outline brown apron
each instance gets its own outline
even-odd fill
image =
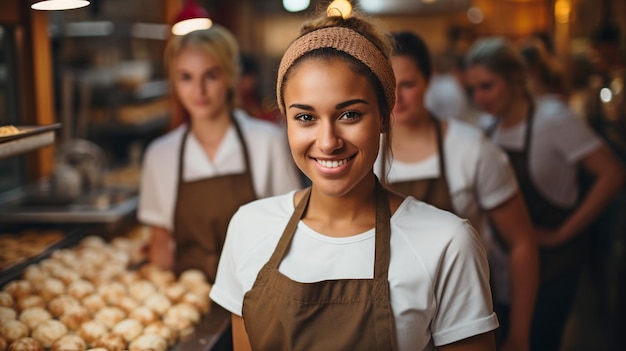
[[[313,283],[301,283],[291,280],[279,272],[278,267],[288,250],[298,224],[308,204],[310,187],[298,204],[272,256],[259,273],[252,289],[245,294],[243,304],[243,315],[252,350],[397,350],[395,332],[389,294],[389,285],[387,280],[390,257],[390,211],[385,191],[377,180],[376,191],[376,217],[374,279],[352,279],[330,280]]]
[[[183,176],[185,147],[189,129],[184,134],[180,149],[178,172],[178,192],[174,216],[174,223],[173,237],[176,244],[174,267],[174,273],[179,274],[185,270],[193,268],[202,270],[210,283],[214,283],[218,263],[225,239],[228,224],[232,216],[241,205],[256,199],[255,193],[252,181],[248,151],[239,126],[233,117],[232,121],[242,146],[245,163],[245,172],[240,174],[231,174],[187,182],[183,182]]]
[[[530,160],[529,156],[534,115],[534,109],[532,105],[529,112],[524,140],[524,147],[519,151],[503,148],[508,156],[515,173],[532,222],[535,228],[542,229],[557,229],[575,210],[576,205],[567,208],[554,204],[544,197],[534,185],[532,179],[529,165]],[[582,265],[585,257],[587,242],[587,236],[582,233],[569,241],[557,247],[551,248],[540,248],[540,277],[542,282],[546,282]],[[506,249],[502,236],[493,225],[494,236],[501,246]],[[488,134],[492,134],[494,128]]]
[[[410,195],[417,199],[444,210],[449,211],[454,213],[454,210],[447,180],[447,174],[445,164],[445,158],[443,144],[443,137],[441,127],[441,122],[435,118],[431,117],[435,127],[437,142],[439,162],[439,176],[434,178],[429,178],[419,179],[390,183],[386,182],[386,156],[383,152],[382,159],[381,180],[390,189],[404,195]]]

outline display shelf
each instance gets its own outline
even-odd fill
[[[40,126],[16,126],[16,128],[20,130],[20,133],[4,136],[0,136],[0,158],[4,158],[17,155],[43,147],[54,143],[55,139],[55,130],[60,129],[61,125],[59,122],[55,124]]]

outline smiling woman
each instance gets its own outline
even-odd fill
[[[395,102],[395,79],[389,59],[391,47],[387,36],[358,14],[348,18],[323,16],[302,26],[301,36],[289,46],[280,64],[277,80],[278,105],[286,119],[288,139],[294,161],[313,183],[310,188],[252,202],[240,208],[231,220],[211,299],[232,313],[235,350],[347,350],[351,349],[404,350],[491,350],[495,348],[492,332],[498,325],[491,303],[486,256],[479,237],[469,222],[409,197],[405,198],[382,187],[373,171],[381,135],[389,136],[391,110]]]

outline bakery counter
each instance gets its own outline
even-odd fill
[[[89,347],[104,347],[110,350],[197,351],[228,350],[231,344],[229,332],[230,314],[220,307],[211,303],[209,296],[211,286],[199,270],[187,270],[177,277],[170,271],[145,263],[145,247],[149,241],[149,232],[145,226],[137,226],[130,230],[108,239],[90,231],[78,233],[70,237],[65,233],[60,240],[51,240],[45,250],[36,256],[2,271],[1,277],[5,280],[0,286],[0,346],[16,343],[35,343],[45,350],[65,347],[67,342],[80,342]]]

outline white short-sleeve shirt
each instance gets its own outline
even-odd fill
[[[456,214],[463,218],[468,219],[484,238],[489,237],[487,211],[500,205],[512,197],[518,188],[515,176],[506,155],[501,149],[486,138],[481,130],[466,123],[455,120],[448,120],[448,128],[444,140],[444,161],[446,165],[447,179],[453,207]],[[395,182],[436,177],[440,176],[438,154],[434,154],[421,162],[407,163],[394,160],[388,165],[386,179],[391,183]],[[380,178],[382,157],[380,153],[374,168]]]
[[[301,188],[300,178],[292,159],[286,139],[285,131],[277,125],[248,116],[243,110],[235,110],[233,114],[240,127],[249,152],[254,189],[258,198],[281,194]],[[182,125],[153,141],[147,148],[143,162],[138,218],[143,223],[172,230],[173,218],[177,194],[178,170],[180,147],[187,125]],[[242,149],[235,128],[231,125],[212,160],[207,157],[199,142],[192,133],[188,134],[184,158],[183,180],[190,181],[230,174],[242,173],[245,169],[245,162]]]
[[[533,183],[537,188],[547,199],[560,206],[567,207],[574,205],[578,197],[578,181],[577,174],[579,167],[578,163],[602,145],[601,139],[582,121],[577,118],[564,102],[554,96],[548,95],[535,99],[535,109],[531,139],[530,160],[530,170]],[[492,140],[506,149],[517,150],[523,150],[527,123],[523,121],[515,126],[505,129],[497,128],[492,135]]]
[[[450,343],[495,329],[499,324],[492,310],[488,265],[485,250],[480,238],[469,222],[409,197],[401,205],[391,218],[391,257],[388,275],[391,299],[399,350],[434,350],[436,346]],[[255,201],[241,207],[231,220],[215,283],[210,293],[211,299],[233,313],[241,316],[244,294],[251,289],[261,268],[269,259],[294,210],[293,193]],[[300,221],[289,250],[278,270],[293,280],[301,282],[314,282],[331,279],[371,279],[373,275],[375,236],[375,229],[350,237],[336,238],[316,232]]]

